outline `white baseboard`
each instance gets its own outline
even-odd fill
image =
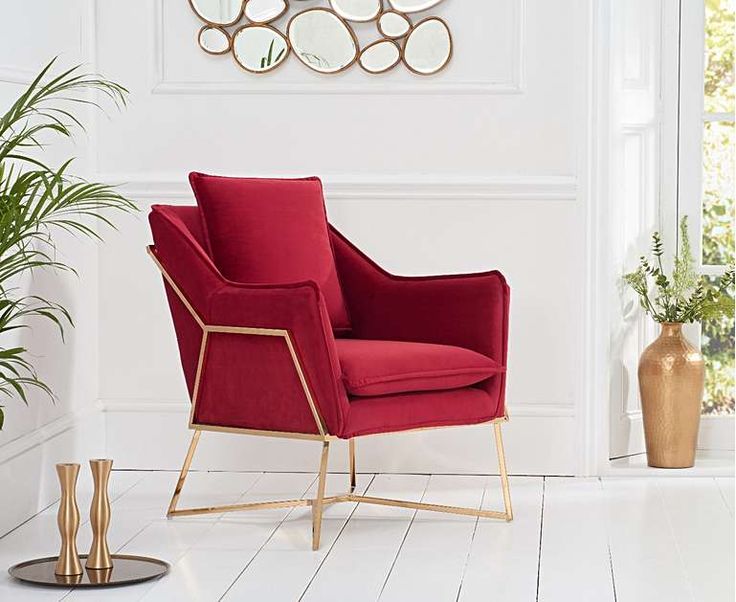
[[[402,473],[471,474],[496,472],[497,468],[491,429],[488,424],[363,438],[357,441],[359,470],[371,472]],[[192,433],[187,429],[188,403],[105,401],[103,405],[108,456],[114,458],[116,467],[131,469],[156,469],[179,470]],[[514,474],[576,474],[577,460],[574,411],[572,407],[555,405],[548,408],[541,404],[525,407],[520,404],[512,412],[512,419],[503,428],[509,470]],[[320,447],[310,442],[207,432],[203,434],[192,468],[202,470],[268,471],[315,471]],[[330,470],[347,471],[347,451],[345,442],[337,442],[331,451]]]
[[[712,416],[708,415],[701,418],[701,422],[698,441],[698,449],[705,450],[718,450],[733,451],[735,448],[735,424],[733,415],[725,416]]]
[[[76,462],[85,466],[90,458],[103,456],[105,447],[102,415],[96,408],[88,411],[67,414],[29,433],[0,446],[0,497],[0,537],[59,499],[59,487],[54,464],[62,462]]]

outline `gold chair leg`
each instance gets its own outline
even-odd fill
[[[185,460],[182,467],[167,513],[167,517],[171,517],[175,512],[177,504],[194,456],[201,434],[201,430],[195,430],[192,437]]]
[[[167,517],[197,515],[273,508],[287,508],[305,506],[312,506],[313,551],[319,549],[324,506],[342,502],[365,503],[410,508],[455,514],[495,518],[511,521],[513,517],[509,483],[500,424],[500,420],[494,423],[495,438],[504,503],[504,512],[447,506],[355,495],[356,480],[355,441],[349,440],[350,468],[350,493],[331,497],[325,497],[329,447],[330,440],[323,440],[316,498],[311,499],[284,500],[192,508],[177,510],[177,505],[193,459],[202,431],[195,429],[167,512]]]
[[[322,519],[327,471],[329,445],[329,441],[324,441],[322,449],[318,485],[317,494],[312,503],[312,524],[313,540],[312,549],[315,551],[319,549],[320,543]]]
[[[498,421],[494,423],[495,439],[498,458],[500,478],[501,478],[502,488],[506,518],[507,522],[513,520],[513,514],[511,502],[509,482],[507,472],[505,454],[503,444],[501,429],[501,425]]]
[[[356,488],[356,471],[355,448],[355,440],[350,438],[349,443],[349,455],[350,477],[350,494],[354,493]]]

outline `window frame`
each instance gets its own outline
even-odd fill
[[[710,122],[734,121],[734,112],[709,113],[705,111],[705,96],[704,92],[705,76],[706,11],[705,2],[680,1],[680,7],[678,107],[677,191],[675,203],[663,203],[663,227],[676,239],[679,221],[682,216],[687,215],[690,228],[692,249],[698,272],[705,276],[720,276],[726,271],[727,265],[711,265],[703,263],[703,148],[705,124]],[[733,449],[733,432],[716,435],[709,448]],[[700,347],[701,344],[701,324],[691,324],[686,329],[687,336]],[[719,420],[730,425],[727,430],[732,430],[734,414],[714,415],[703,414],[703,418],[710,422]]]

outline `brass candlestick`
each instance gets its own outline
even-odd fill
[[[68,576],[79,575],[83,573],[76,546],[76,538],[79,526],[80,516],[76,498],[76,484],[80,468],[80,464],[57,464],[56,468],[61,488],[61,498],[57,518],[57,522],[61,537],[61,547],[55,570],[56,575]]]
[[[102,570],[112,568],[113,564],[107,541],[107,534],[111,513],[108,491],[108,483],[113,461],[109,459],[92,459],[90,463],[94,484],[94,495],[90,509],[90,521],[93,533],[93,540],[86,564],[87,569]]]

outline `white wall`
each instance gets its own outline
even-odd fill
[[[58,495],[58,484],[54,468],[56,462],[86,462],[88,458],[105,453],[100,422],[94,411],[97,393],[97,256],[95,243],[61,235],[58,239],[59,259],[78,268],[79,276],[38,272],[19,284],[24,293],[44,295],[65,305],[73,316],[77,328],[67,330],[66,343],[62,343],[54,326],[44,322],[34,322],[32,330],[22,331],[11,337],[4,335],[2,346],[11,345],[15,341],[28,348],[38,373],[55,390],[58,400],[53,404],[46,395],[31,392],[28,408],[19,400],[0,400],[5,412],[5,427],[0,433],[0,535],[52,502]],[[3,34],[0,38],[0,112],[4,112],[36,74],[53,56],[59,55],[59,69],[86,61],[89,55],[90,14],[88,1],[72,0],[61,3],[54,0],[33,0],[3,3]],[[52,165],[71,156],[79,156],[75,172],[85,176],[90,170],[88,153],[82,137],[77,145],[63,144],[50,146],[45,157]]]
[[[451,66],[438,77],[423,79],[398,71],[374,78],[358,70],[336,77],[315,76],[296,61],[260,79],[239,71],[230,58],[204,55],[194,41],[199,24],[184,0],[151,0],[133,3],[100,0],[97,5],[97,58],[99,71],[127,85],[133,93],[132,105],[122,118],[98,121],[97,167],[103,178],[129,183],[128,191],[140,201],[144,215],[128,221],[100,250],[100,395],[106,414],[109,454],[129,467],[179,466],[186,444],[186,396],[160,280],[143,249],[150,239],[145,217],[150,202],[192,203],[185,176],[191,170],[256,176],[318,174],[326,181],[330,220],[387,269],[402,274],[446,273],[501,268],[513,287],[507,449],[512,470],[521,473],[572,473],[579,469],[578,421],[583,395],[587,199],[577,187],[586,162],[588,1],[580,0],[449,0],[437,10],[452,24],[457,50]],[[387,470],[488,471],[494,467],[488,428],[379,438],[365,442],[362,467]],[[299,453],[300,445],[208,434],[199,466],[312,470],[316,457]]]
[[[27,343],[38,353],[38,368],[60,394],[57,406],[35,397],[29,407],[6,401],[6,428],[0,435],[0,483],[0,508],[0,534],[54,499],[57,489],[53,463],[100,455],[103,446],[119,467],[178,468],[188,440],[186,395],[160,279],[143,251],[150,238],[145,216],[151,202],[193,203],[185,178],[189,170],[256,176],[317,174],[325,179],[330,219],[385,267],[400,274],[417,274],[502,269],[513,287],[509,390],[510,423],[505,430],[510,469],[516,473],[594,473],[607,465],[609,445],[608,395],[612,392],[617,408],[635,411],[631,387],[611,391],[611,382],[625,384],[616,371],[646,338],[634,328],[634,343],[616,339],[623,305],[618,296],[617,276],[640,231],[651,226],[651,213],[638,213],[636,205],[616,206],[609,180],[609,120],[620,126],[634,162],[629,188],[643,193],[648,208],[669,192],[665,186],[657,195],[639,180],[652,165],[650,132],[673,117],[667,113],[648,123],[610,107],[611,70],[636,96],[637,84],[650,97],[659,78],[656,52],[668,52],[665,42],[657,46],[656,12],[673,0],[646,5],[650,20],[629,15],[633,27],[611,32],[610,3],[579,0],[447,0],[440,11],[452,25],[457,51],[451,67],[435,78],[419,79],[401,71],[374,78],[357,70],[333,78],[314,75],[295,61],[269,75],[257,78],[239,71],[229,58],[205,56],[194,43],[198,24],[184,0],[149,0],[127,3],[110,0],[33,0],[4,6],[3,23],[11,23],[0,40],[0,106],[5,107],[43,63],[60,52],[63,65],[82,61],[132,89],[132,104],[125,113],[91,123],[91,144],[72,148],[82,158],[81,170],[102,180],[123,182],[142,207],[141,216],[126,218],[99,250],[89,243],[63,240],[62,251],[80,270],[80,279],[37,274],[28,290],[50,291],[69,305],[77,324],[64,346],[46,325],[34,330]],[[359,467],[367,470],[485,472],[495,469],[487,427],[371,438],[359,444]],[[195,468],[314,470],[318,453],[312,444],[206,434]],[[620,64],[609,61],[609,35],[618,35],[627,53]],[[336,453],[333,468],[345,468],[345,453]],[[640,5],[634,1],[612,5],[625,12]],[[70,147],[52,148],[55,157],[66,157]],[[659,146],[671,148],[665,126]],[[364,41],[371,37],[367,25],[358,32]],[[617,187],[618,200],[633,198]],[[96,398],[105,415],[98,422]],[[672,88],[659,92],[674,99]]]

